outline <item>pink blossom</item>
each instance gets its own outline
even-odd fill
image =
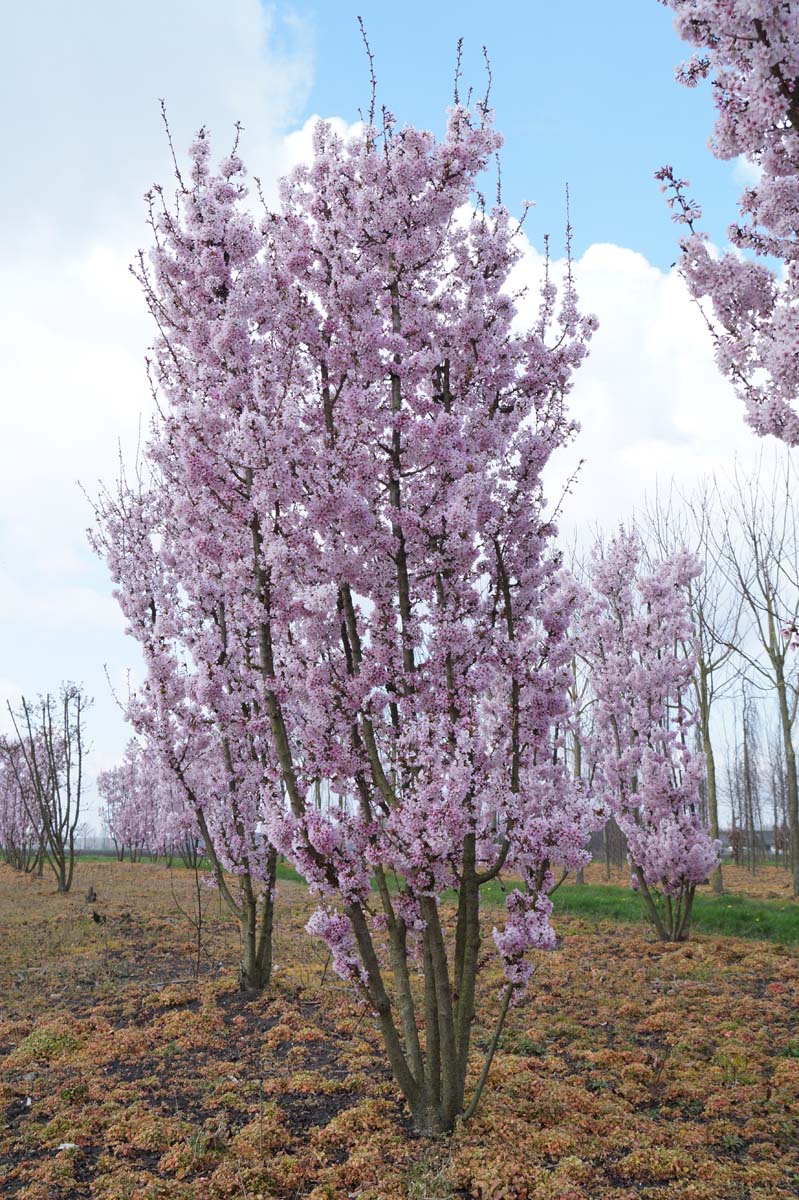
[[[705,234],[696,229],[702,211],[686,194],[687,183],[666,166],[658,173],[674,215],[689,230],[682,242],[681,272],[695,298],[708,297],[713,305],[711,323],[720,368],[733,382],[746,407],[746,419],[759,435],[773,434],[791,445],[799,445],[799,307],[799,23],[794,4],[759,0],[661,0],[675,12],[675,26],[680,36],[700,50],[678,72],[678,80],[691,87],[704,78],[711,78],[717,115],[710,148],[719,159],[743,157],[756,167],[757,180],[743,189],[739,202],[740,218],[728,231],[733,249],[717,257],[711,252]],[[779,260],[782,269],[777,273],[765,259]]]

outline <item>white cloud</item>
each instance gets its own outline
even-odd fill
[[[111,5],[100,0],[84,0],[78,5],[51,0],[33,0],[14,8],[8,42],[20,51],[6,56],[0,87],[3,111],[15,114],[2,128],[2,157],[13,173],[14,187],[3,189],[0,210],[6,228],[15,229],[15,248],[26,253],[45,244],[59,252],[66,238],[75,246],[107,239],[108,234],[141,237],[142,196],[155,180],[170,184],[171,165],[158,107],[160,97],[167,103],[176,148],[180,154],[200,124],[208,126],[220,150],[232,140],[234,122],[244,121],[248,160],[268,178],[274,144],[296,120],[314,78],[310,31],[300,18],[255,0],[168,0],[138,0],[137,4]]]
[[[79,635],[94,637],[100,632],[117,634],[120,629],[120,616],[118,607],[111,597],[100,593],[89,586],[75,585],[57,580],[41,591],[31,586],[25,577],[20,581],[0,571],[0,622],[6,623],[7,627],[34,626],[40,635],[46,632],[72,636]]]
[[[595,244],[573,265],[581,311],[595,313],[600,321],[587,360],[576,374],[569,408],[582,427],[574,445],[556,457],[550,469],[550,492],[555,499],[561,482],[584,459],[577,486],[565,505],[561,525],[565,531],[591,532],[597,523],[609,527],[630,516],[654,490],[656,480],[666,484],[673,476],[687,486],[704,474],[731,468],[736,458],[748,461],[755,456],[761,444],[744,424],[741,406],[730,386],[717,371],[712,343],[705,322],[676,271],[662,272],[636,251],[609,244]],[[534,311],[543,261],[529,246],[513,283],[529,287],[525,308],[529,317]],[[552,271],[557,279],[563,264],[555,263]]]

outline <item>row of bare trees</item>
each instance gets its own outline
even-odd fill
[[[753,867],[765,848],[761,833],[770,820],[773,830],[772,852],[792,869],[794,895],[799,896],[799,796],[795,740],[799,694],[799,654],[794,633],[799,617],[799,477],[795,463],[786,449],[765,452],[752,470],[738,467],[728,476],[705,480],[689,494],[672,488],[667,495],[657,494],[639,524],[655,556],[681,545],[696,552],[705,570],[692,586],[691,599],[696,635],[697,667],[695,689],[697,739],[707,761],[705,798],[709,828],[718,837],[720,827],[720,801],[724,801],[733,857]],[[712,881],[719,892],[723,888],[721,867]],[[726,767],[717,770],[720,756]]]
[[[91,703],[80,685],[65,683],[58,695],[46,694],[31,702],[23,696],[17,709],[8,706],[13,734],[0,740],[0,850],[8,863],[21,871],[42,873],[45,863],[53,870],[59,892],[69,892],[73,880],[77,833],[85,788],[86,712]]]
[[[734,861],[740,865],[745,865],[754,873],[764,857],[778,865],[789,865],[791,860],[791,842],[787,768],[779,719],[764,731],[761,699],[744,684],[740,711],[735,713],[733,738],[728,755],[726,787],[731,819],[730,846]]]

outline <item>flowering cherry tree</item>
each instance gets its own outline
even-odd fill
[[[155,832],[153,792],[142,769],[142,749],[139,743],[131,741],[120,764],[97,774],[96,785],[98,795],[103,802],[100,816],[117,849],[117,855],[121,862],[127,849],[132,862],[138,861],[143,853],[152,848]]]
[[[704,770],[704,756],[689,749],[693,720],[687,708],[696,664],[687,590],[702,568],[691,553],[678,552],[658,563],[649,575],[641,571],[642,548],[636,536],[621,531],[606,549],[596,546],[591,567],[592,594],[586,598],[579,617],[579,639],[582,653],[591,665],[594,695],[596,786],[610,806],[627,840],[633,887],[640,891],[660,939],[677,941],[688,938],[695,885],[707,881],[718,862],[719,848],[702,824],[699,790]]]
[[[755,167],[758,178],[744,189],[740,199],[741,220],[728,229],[733,249],[716,258],[710,251],[706,234],[697,230],[702,211],[686,194],[687,181],[678,179],[670,166],[658,172],[677,221],[688,227],[682,246],[681,271],[695,298],[710,297],[715,318],[712,324],[721,370],[732,380],[745,402],[748,421],[759,435],[773,434],[792,446],[799,444],[799,147],[799,12],[795,3],[766,0],[662,0],[674,10],[677,32],[699,50],[678,72],[678,78],[689,87],[710,77],[718,113],[712,143],[713,153],[723,160],[743,156]],[[780,261],[782,268],[777,273],[763,258]]]
[[[214,806],[220,836],[239,837],[242,798],[249,799],[269,842],[292,859],[321,901],[308,929],[328,941],[335,969],[358,989],[377,1016],[393,1072],[420,1130],[445,1130],[476,1105],[509,1004],[529,983],[532,951],[552,947],[552,868],[579,869],[594,814],[569,779],[563,759],[571,654],[567,631],[575,591],[553,547],[554,528],[545,517],[540,473],[552,454],[574,432],[564,401],[594,323],[578,315],[570,273],[560,298],[547,279],[533,324],[518,330],[508,276],[521,251],[516,225],[500,205],[489,211],[473,186],[501,145],[484,105],[473,112],[456,102],[443,140],[385,118],[345,143],[323,122],[315,130],[312,161],[283,182],[281,209],[256,221],[246,206],[242,164],[236,151],[213,170],[204,131],[191,148],[191,177],[178,176],[177,209],[152,195],[153,250],[136,268],[158,328],[153,370],[163,409],[147,451],[155,482],[145,498],[125,491],[105,508],[101,537],[131,629],[145,648],[149,677],[133,717],[175,757],[202,762],[213,736],[223,747],[229,786],[217,790]],[[493,938],[507,977],[493,1045],[470,1105],[465,1090],[481,958],[480,890],[506,869],[522,879]],[[447,887],[457,895],[453,928],[439,904]]]
[[[131,740],[119,765],[98,774],[96,784],[98,793],[104,804],[100,814],[117,848],[118,856],[123,859],[126,847],[133,862],[145,852],[170,858],[176,852],[183,852],[184,856],[191,858],[191,847],[196,846],[199,832],[194,814],[188,806],[182,789],[158,756],[146,744]]]

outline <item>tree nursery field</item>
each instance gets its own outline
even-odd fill
[[[84,261],[30,272],[6,294],[37,297],[35,354],[12,347],[36,414],[34,520],[18,524],[17,448],[8,462],[15,550],[37,565],[26,594],[1,543],[5,614],[37,623],[0,662],[5,698],[0,744],[0,1198],[46,1200],[784,1200],[799,1196],[799,266],[799,3],[787,0],[662,0],[689,52],[676,78],[713,96],[711,151],[743,188],[725,246],[718,243],[688,182],[669,164],[654,172],[675,222],[677,257],[644,337],[606,283],[592,304],[591,249],[657,268],[603,236],[582,254],[579,198],[557,243],[526,221],[532,202],[503,200],[505,138],[495,122],[491,57],[485,47],[477,88],[457,39],[444,120],[406,123],[418,97],[384,94],[365,21],[359,21],[369,85],[359,122],[317,118],[274,142],[273,179],[249,173],[273,135],[198,123],[186,146],[182,90],[159,102],[171,178],[144,193],[146,241],[129,266],[152,332],[136,454],[119,439],[118,473],[89,492],[89,545],[103,565],[135,656],[109,666],[107,600],[58,526],[38,429],[58,448],[59,479],[79,442],[95,445],[95,415],[132,403],[120,356],[95,353],[82,333],[74,371],[56,298],[77,292]],[[778,444],[780,456],[737,457],[703,374],[682,357],[694,333],[667,340],[681,295],[753,433]],[[38,682],[66,652],[76,671],[98,663],[132,736],[115,762],[93,741],[92,694],[74,675],[37,693]],[[101,35],[74,32],[75,6],[53,62],[101,109],[107,93],[68,55],[86,45],[122,94]],[[95,406],[61,443],[49,414],[70,369]],[[541,187],[529,136],[561,108],[545,88],[545,119],[506,105],[509,141]],[[570,509],[586,456],[567,462],[593,420],[602,466],[582,517]],[[58,117],[104,160],[119,145],[135,159],[139,136]],[[584,67],[604,52],[596,44],[558,77],[565,96],[582,83],[590,100],[562,142],[599,117]],[[534,104],[526,40],[553,50],[529,4],[508,27],[524,53],[524,104]],[[115,861],[79,858],[90,788]],[[129,317],[111,303],[119,258],[98,244],[108,329]],[[281,6],[229,7],[255,44]],[[613,164],[613,207],[637,218],[617,153],[596,152]],[[620,57],[624,116],[636,107],[637,49]],[[151,59],[120,25],[112,40],[127,45],[144,82]],[[47,147],[47,195],[83,172],[56,166]],[[219,74],[199,63],[183,34],[175,42],[202,81]],[[80,607],[88,644],[75,638],[62,610]],[[87,182],[80,190],[114,209],[113,193]],[[629,274],[624,304],[648,311]],[[702,417],[702,442],[689,437],[688,409]],[[632,478],[656,490],[633,506]],[[626,508],[605,519],[616,486]],[[676,464],[665,491],[655,471]]]
[[[531,989],[510,1013],[478,1114],[445,1139],[418,1137],[385,1063],[374,1018],[327,965],[327,948],[302,933],[313,903],[303,885],[285,878],[277,885],[274,982],[261,996],[248,1000],[237,987],[238,926],[208,891],[197,980],[197,934],[188,917],[197,912],[194,873],[156,865],[81,861],[69,896],[55,894],[52,881],[0,870],[0,1195],[25,1200],[156,1198],[298,1198],[549,1200],[661,1198],[692,1200],[779,1200],[799,1194],[799,1042],[795,1022],[799,985],[797,946],[758,938],[707,937],[697,930],[689,943],[658,943],[647,926],[560,915],[557,948],[538,955]],[[489,937],[469,1073],[475,1075],[495,1022],[503,974]],[[762,903],[787,892],[781,870],[767,867],[753,882]],[[736,898],[753,884],[744,871],[726,871]],[[604,874],[596,864],[589,873],[597,884]],[[97,902],[82,899],[92,885]]]

